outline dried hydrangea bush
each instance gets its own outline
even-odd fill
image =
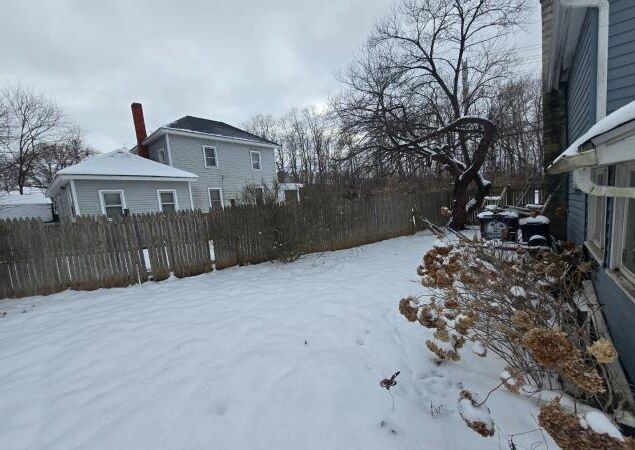
[[[457,361],[466,343],[472,341],[472,351],[481,357],[492,351],[508,364],[501,385],[513,392],[533,394],[545,389],[563,390],[559,380],[576,389],[574,395],[607,411],[619,406],[609,384],[605,382],[603,365],[614,362],[618,354],[607,339],[590,340],[588,317],[580,314],[582,299],[576,295],[591,272],[591,265],[584,260],[580,247],[568,246],[558,253],[545,251],[530,254],[523,249],[515,251],[497,249],[491,242],[461,237],[450,244],[436,246],[426,253],[417,272],[426,291],[421,296],[404,298],[399,303],[399,311],[409,321],[434,330],[433,337],[425,342],[426,347],[441,361]]]

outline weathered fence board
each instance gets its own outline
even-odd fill
[[[420,194],[388,194],[353,200],[326,198],[313,199],[299,204],[232,208],[209,213],[187,211],[174,214],[145,214],[126,217],[121,220],[109,221],[102,217],[79,217],[72,221],[49,224],[34,219],[8,220],[0,221],[0,298],[47,294],[68,289],[89,290],[105,287],[127,286],[152,279],[158,281],[171,276],[186,277],[232,266],[256,263],[319,251],[344,249],[414,232],[417,226],[413,218],[412,210],[440,223],[439,208],[450,203],[447,192]]]

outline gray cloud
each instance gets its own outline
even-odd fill
[[[282,113],[291,108],[322,102],[339,87],[334,75],[352,59],[370,31],[375,20],[388,12],[393,4],[390,0],[271,0],[267,1],[245,0],[136,1],[5,0],[2,7],[4,19],[0,34],[0,82],[22,82],[52,97],[86,132],[88,143],[103,151],[133,143],[134,137],[129,108],[131,101],[143,102],[149,130],[187,114],[211,118],[237,124],[258,112]],[[538,7],[532,13],[532,24],[516,38],[521,46],[540,45]],[[536,70],[540,63],[531,56],[528,61],[529,70]],[[539,54],[539,49],[532,48],[524,52]]]

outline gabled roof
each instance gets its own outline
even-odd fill
[[[186,130],[213,135],[265,144],[278,145],[274,142],[268,140],[238,128],[222,122],[206,119],[190,116],[185,116],[165,126],[165,128],[180,130]]]
[[[192,173],[181,170],[174,167],[132,154],[125,150],[116,150],[111,152],[91,157],[79,163],[56,172],[56,176],[79,176],[83,175],[100,176],[120,176],[143,177],[172,178],[194,179],[199,177]]]

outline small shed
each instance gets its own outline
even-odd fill
[[[283,203],[296,203],[300,201],[300,189],[304,185],[300,183],[292,183],[279,183],[278,188],[278,202]]]

